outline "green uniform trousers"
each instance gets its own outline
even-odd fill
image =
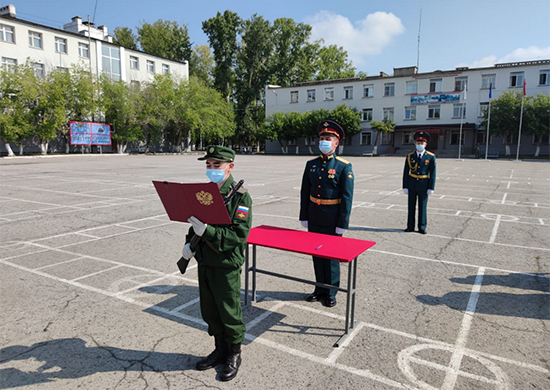
[[[201,313],[204,320],[208,326],[208,331],[209,335],[214,336],[223,335],[226,342],[233,344],[243,343],[246,330],[243,318],[240,299],[241,281],[241,268],[232,269],[220,267],[204,266],[199,262],[198,265],[198,275]]]
[[[313,256],[314,269],[316,282],[330,284],[339,287],[340,285],[340,261],[323,258]],[[311,232],[331,235],[342,236],[335,233],[335,226],[322,226],[310,223],[308,226],[308,231]],[[337,290],[333,289],[329,289],[317,286],[316,285],[315,292],[320,295],[326,296],[330,295],[335,297]]]

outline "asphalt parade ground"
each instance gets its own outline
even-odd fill
[[[349,157],[356,177],[351,225],[346,237],[376,241],[376,245],[358,258],[356,325],[341,347],[332,347],[344,330],[345,294],[337,294],[338,304],[332,308],[303,300],[313,290],[311,285],[261,274],[257,278],[259,301],[243,309],[247,328],[242,365],[234,381],[219,382],[220,368],[197,372],[195,362],[214,348],[200,315],[195,260],[183,276],[176,267],[189,224],[169,221],[151,181],[206,182],[204,162],[196,161],[197,155],[78,155],[57,157],[0,159],[0,389],[288,389],[497,389],[550,389],[550,162],[538,161],[438,159],[436,189],[428,203],[428,234],[406,233],[407,197],[400,192],[404,157]],[[237,155],[234,178],[243,180],[253,199],[253,224],[303,230],[298,221],[300,183],[307,156]],[[313,280],[313,265],[309,256],[258,247],[258,265],[267,270]],[[342,287],[346,286],[348,266],[342,265]]]

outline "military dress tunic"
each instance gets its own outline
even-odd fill
[[[427,203],[428,199],[427,190],[435,190],[436,172],[436,157],[433,152],[425,151],[421,158],[418,157],[418,153],[415,151],[406,156],[403,174],[403,189],[408,188],[408,210],[407,229],[414,230],[415,220],[415,211],[417,201],[418,203],[418,226],[419,230],[426,230],[427,220]]]
[[[231,225],[208,225],[196,250],[195,257],[198,263],[198,277],[201,313],[204,320],[208,325],[208,331],[211,336],[223,335],[226,342],[236,344],[243,342],[246,330],[242,315],[240,299],[241,281],[241,270],[245,260],[244,255],[247,244],[247,239],[252,223],[252,199],[246,190],[239,190],[226,207],[232,223]],[[231,174],[219,190],[224,197],[231,191],[231,186],[235,181]],[[195,235],[192,227],[186,237],[186,244]]]
[[[337,235],[335,231],[336,227],[348,230],[352,205],[354,185],[354,176],[351,163],[333,153],[326,156],[322,155],[307,162],[303,175],[300,198],[300,209],[299,220],[308,222],[308,231],[318,233]],[[316,282],[340,286],[340,270],[338,261],[313,256]],[[315,292],[322,296],[331,295],[336,295],[337,290],[323,288],[316,286]]]

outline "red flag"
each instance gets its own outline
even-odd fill
[[[526,79],[524,79],[523,86],[523,94],[525,97],[526,93]]]

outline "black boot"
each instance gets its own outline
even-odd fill
[[[239,343],[237,344],[229,344],[229,349],[226,361],[221,374],[220,379],[223,381],[228,381],[233,379],[237,374],[239,368],[241,364],[241,344]]]
[[[227,358],[228,348],[228,344],[224,340],[224,335],[215,335],[215,350],[211,353],[205,358],[201,360],[196,363],[196,369],[201,370],[206,370],[214,367],[217,365],[225,362]]]

